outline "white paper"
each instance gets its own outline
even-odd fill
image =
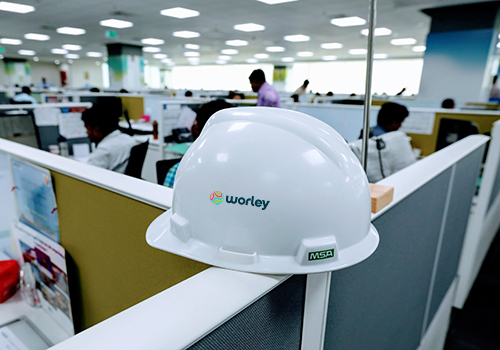
[[[9,326],[5,326],[0,328],[0,349],[5,350],[29,350],[29,348],[7,327]]]
[[[406,133],[423,134],[427,135],[431,135],[433,131],[435,118],[435,113],[431,112],[410,112],[410,114],[404,121],[401,128],[399,130],[403,131]]]
[[[181,109],[180,115],[176,124],[174,128],[186,128],[190,130],[191,130],[197,115],[192,109],[184,105]]]
[[[40,126],[54,126],[58,125],[59,121],[59,114],[61,114],[61,112],[59,108],[34,108],[35,125]]]
[[[59,113],[59,133],[67,139],[78,138],[83,137],[87,137],[86,129],[82,120],[81,119],[81,113]]]
[[[163,130],[164,136],[172,135],[172,130],[175,126],[179,118],[179,116],[181,112],[181,105],[179,104],[167,104],[169,105],[164,105],[164,108],[162,112],[163,124]]]
[[[73,144],[73,155],[75,159],[81,159],[86,158],[89,156],[90,152],[89,148],[89,144],[85,143],[80,143],[82,144]]]

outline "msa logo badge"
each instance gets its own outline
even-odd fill
[[[335,257],[334,256],[334,249],[330,249],[326,250],[313,252],[309,252],[308,257],[308,261],[312,261],[326,259]]]

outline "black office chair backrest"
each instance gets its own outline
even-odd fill
[[[132,147],[130,154],[129,160],[127,166],[125,170],[125,174],[137,178],[141,178],[142,170],[146,155],[148,149],[149,141],[145,141],[147,142]]]
[[[440,122],[438,134],[436,147],[436,151],[438,151],[457,141],[462,139],[470,135],[478,134],[478,129],[476,125],[471,121],[442,118]]]
[[[167,174],[171,167],[178,163],[183,158],[175,158],[177,159],[173,159],[163,160],[157,161],[156,166],[157,178],[158,184],[163,185],[165,179]]]

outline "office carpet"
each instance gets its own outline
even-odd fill
[[[453,309],[451,317],[449,329],[444,350],[496,350],[500,349],[500,237],[499,230],[490,248],[476,280],[462,310],[457,309]]]

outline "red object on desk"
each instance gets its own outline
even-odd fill
[[[0,303],[5,301],[15,294],[17,287],[19,272],[19,263],[15,260],[5,260],[0,262]]]

